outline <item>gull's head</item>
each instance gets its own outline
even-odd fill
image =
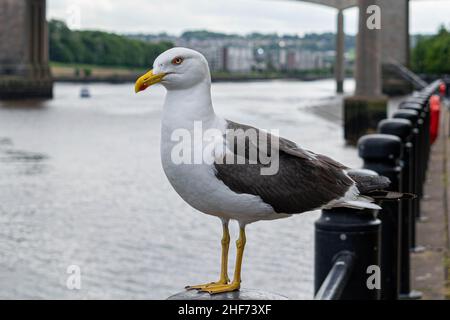
[[[203,55],[197,51],[186,48],[178,47],[167,50],[159,55],[154,62],[152,70],[142,76],[136,81],[135,88],[136,93],[140,92],[157,83],[161,83],[167,90],[188,89],[202,82],[210,82],[210,73],[207,61]]]

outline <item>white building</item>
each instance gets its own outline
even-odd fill
[[[209,64],[211,71],[220,71],[224,70],[224,52],[223,48],[224,46],[223,41],[219,40],[188,40],[190,41],[183,40],[179,40],[175,45],[193,49],[203,54],[207,60]]]
[[[315,52],[306,50],[296,49],[289,49],[285,50],[281,50],[280,55],[280,59],[281,65],[283,70],[292,71],[304,71],[309,70],[322,69],[326,67],[326,54],[323,52]]]
[[[224,70],[230,72],[243,73],[252,71],[255,64],[255,59],[253,49],[249,46],[227,46],[223,48],[224,55],[223,53],[224,63]]]

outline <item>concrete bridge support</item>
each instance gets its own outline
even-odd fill
[[[381,58],[381,69],[380,76],[382,80],[381,87],[383,93],[390,95],[395,95],[409,93],[412,88],[408,81],[402,78],[398,65],[409,67],[409,0],[373,0],[366,3],[368,5],[377,5],[381,7],[382,25],[379,51]],[[337,28],[336,55],[336,63],[335,67],[337,86],[337,93],[341,92],[342,81],[345,74],[343,54],[339,51],[344,40],[343,20],[342,10],[357,6],[362,6],[360,0],[295,0],[313,3],[338,9]],[[359,56],[355,58],[358,60]]]
[[[357,60],[356,58],[355,79],[356,83],[355,96],[344,99],[344,134],[346,141],[350,144],[356,144],[358,140],[362,135],[375,132],[379,121],[387,117],[387,98],[382,95],[381,40],[382,34],[382,30],[368,28],[367,23],[368,16],[367,8],[372,5],[379,5],[379,0],[358,0],[359,12],[359,23],[356,48]]]
[[[399,75],[398,70],[395,65],[400,64],[409,68],[410,60],[409,16],[409,0],[378,0],[382,11],[381,49],[382,87],[382,92],[388,95],[400,95],[412,92],[412,85]]]
[[[0,99],[32,98],[34,97],[47,98],[52,97],[52,93],[53,83],[51,77],[49,66],[49,59],[48,34],[46,18],[46,0],[0,0]]]
[[[337,16],[337,24],[336,47],[335,69],[336,85],[336,89],[337,93],[344,93],[345,65],[345,42],[344,19],[344,14],[342,9],[339,9]]]
[[[359,0],[359,14],[358,31],[356,43],[356,58],[355,79],[356,83],[355,96],[372,97],[379,97],[381,93],[381,35],[382,31],[377,29],[369,29],[367,26],[367,20],[368,16],[367,12],[367,8],[379,0]]]

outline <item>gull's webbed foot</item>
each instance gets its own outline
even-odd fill
[[[228,284],[230,280],[227,278],[226,279],[222,279],[218,280],[220,281],[203,284],[191,286],[186,286],[185,289],[188,290],[202,290],[219,286],[223,286]]]
[[[240,283],[238,282],[233,282],[229,284],[219,285],[212,286],[199,289],[200,292],[206,292],[212,295],[212,294],[216,294],[230,292],[235,291],[240,289]]]

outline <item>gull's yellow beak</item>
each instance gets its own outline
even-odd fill
[[[145,74],[138,79],[135,84],[135,92],[137,93],[146,89],[152,85],[159,83],[163,79],[166,74],[164,73],[159,74],[155,74],[154,75],[153,70],[151,70]]]

